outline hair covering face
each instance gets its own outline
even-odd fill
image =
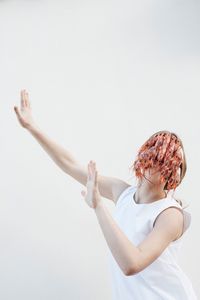
[[[175,134],[166,131],[162,131],[151,136],[141,147],[138,152],[137,157],[132,166],[132,168],[135,172],[136,177],[140,179],[145,176],[144,175],[145,170],[152,168],[160,172],[160,183],[166,182],[164,189],[169,190],[173,189],[175,190],[182,180],[181,175],[180,168],[183,161],[183,155],[182,144],[179,138]]]

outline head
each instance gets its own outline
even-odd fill
[[[172,132],[166,131],[158,131],[151,136],[141,147],[138,152],[137,157],[131,167],[135,174],[137,178],[141,182],[145,179],[149,181],[151,184],[158,185],[162,185],[164,190],[168,193],[172,188],[175,192],[176,187],[180,184],[182,180],[185,175],[187,167],[186,162],[185,154],[182,142],[178,135]]]

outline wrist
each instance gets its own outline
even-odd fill
[[[99,201],[94,209],[94,210],[96,213],[104,207],[103,201]]]
[[[33,124],[28,124],[26,127],[26,128],[29,132],[33,133],[39,130],[38,126],[36,124],[32,123]]]

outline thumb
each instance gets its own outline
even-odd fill
[[[15,112],[19,119],[21,116],[19,110],[17,106],[14,106],[14,108]]]
[[[83,189],[81,192],[81,193],[84,198],[86,194],[86,193]]]

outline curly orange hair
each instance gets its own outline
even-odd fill
[[[187,167],[184,149],[181,139],[175,133],[167,131],[158,131],[149,138],[141,147],[138,152],[137,158],[134,162],[131,167],[135,174],[138,179],[145,178],[144,171],[150,168],[155,168],[155,170],[160,172],[160,183],[166,182],[164,189],[168,191],[172,189],[175,191],[176,187],[180,184],[182,180],[185,175]]]

